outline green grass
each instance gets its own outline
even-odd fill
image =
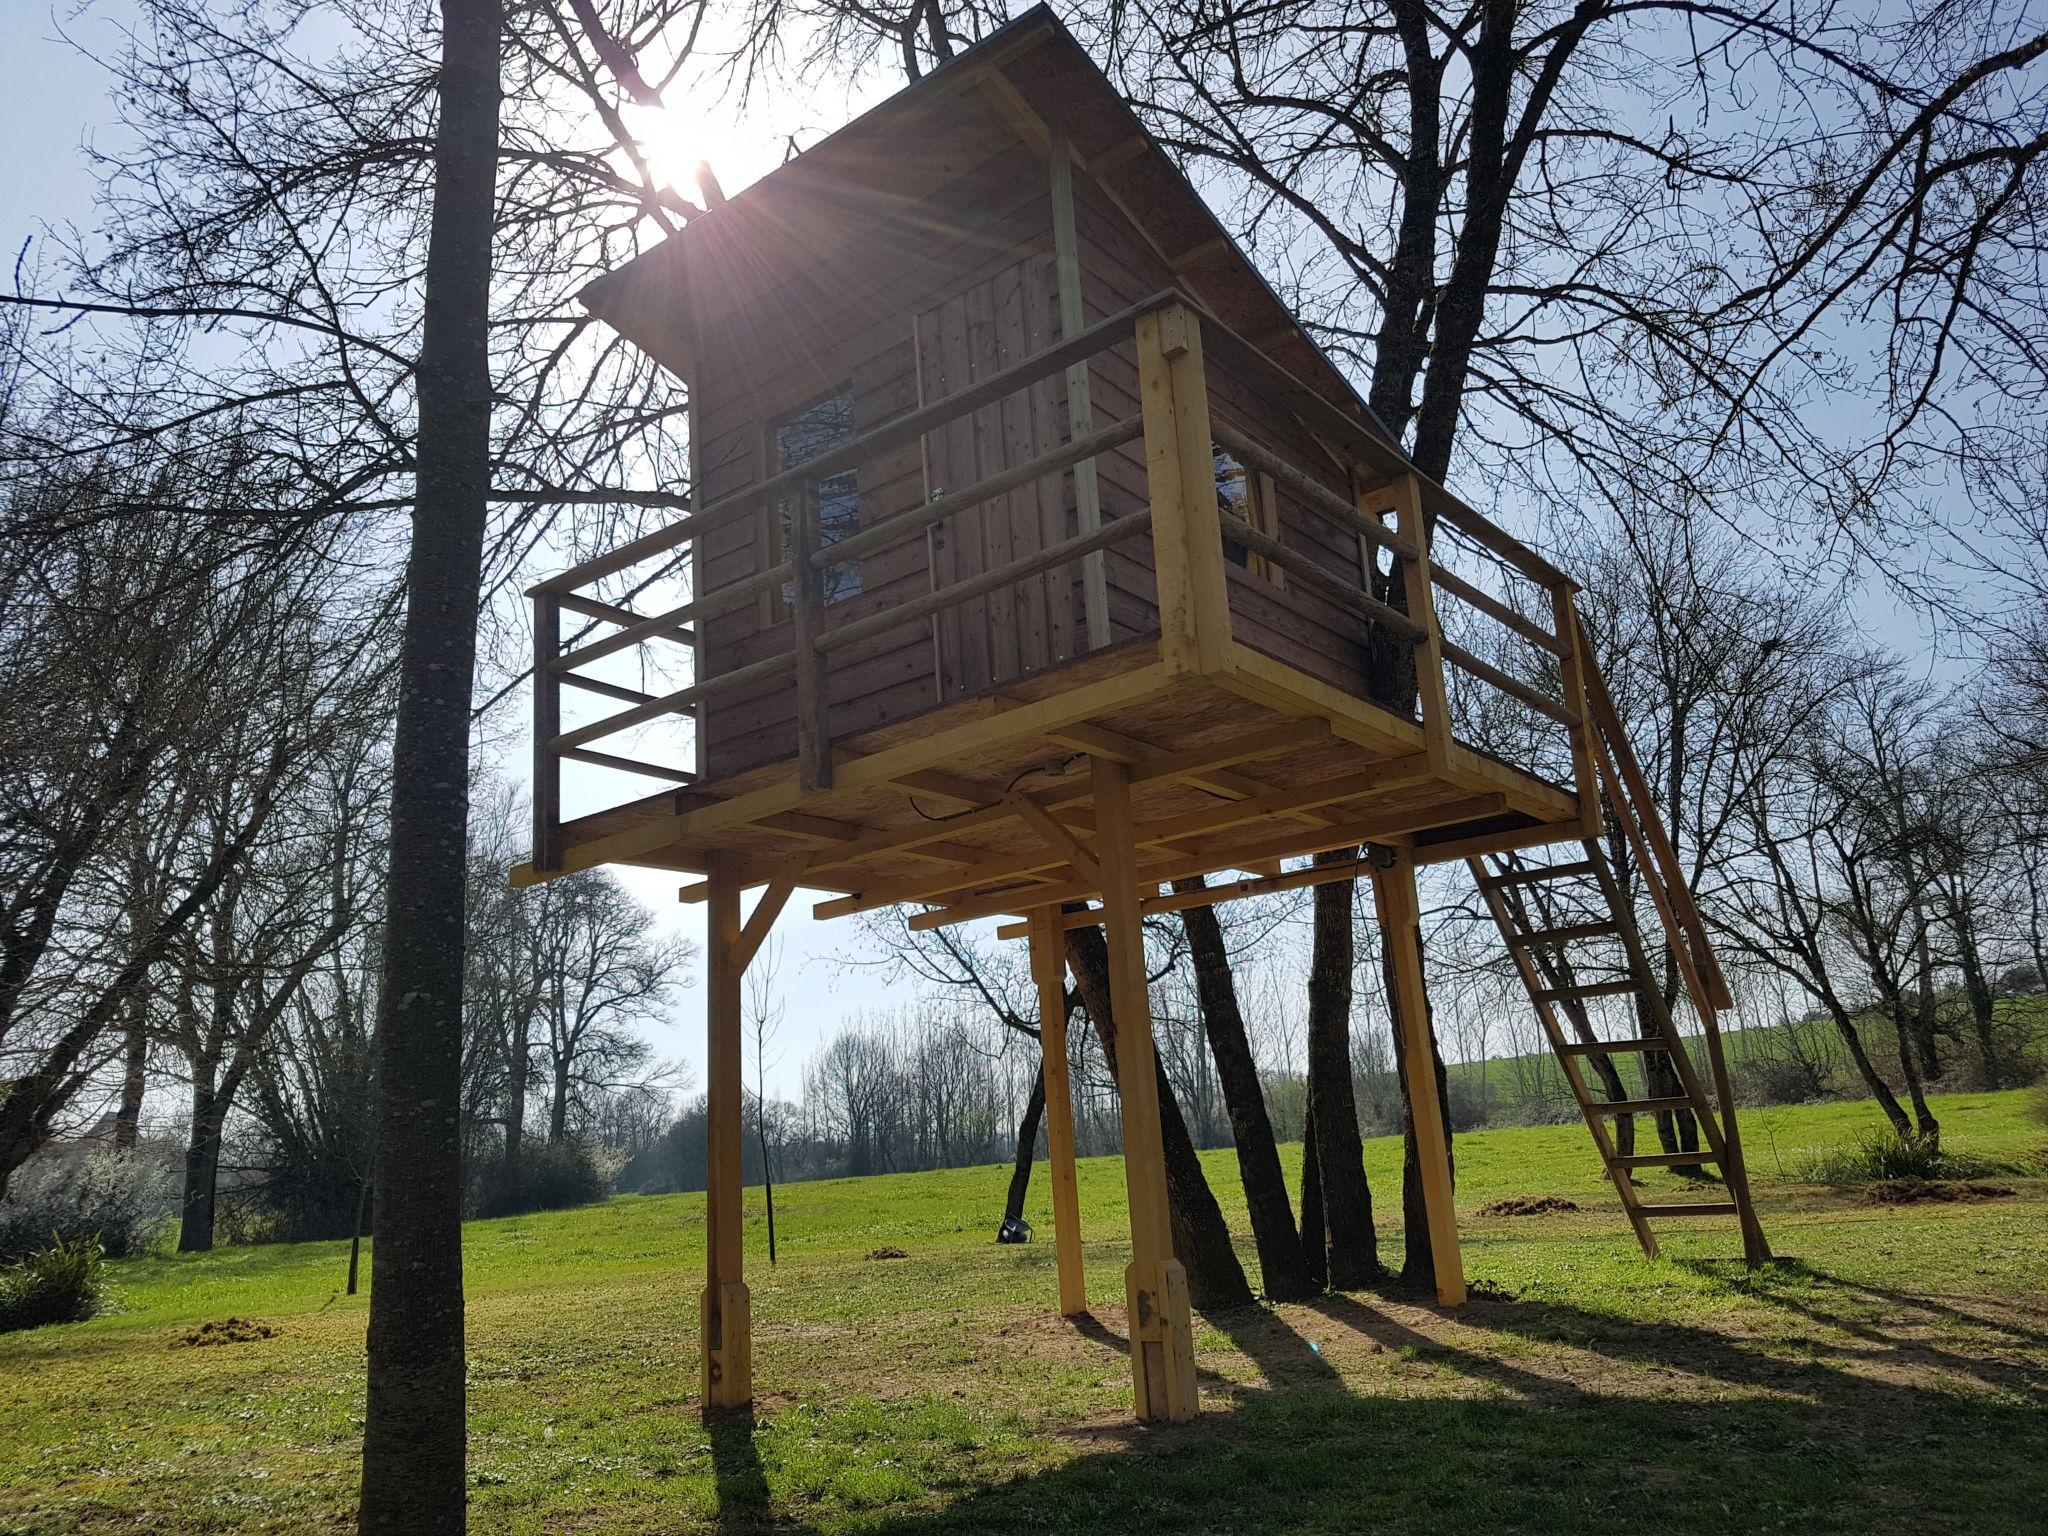
[[[1371,1292],[1196,1321],[1205,1414],[1187,1428],[1135,1429],[1123,1345],[1121,1164],[1096,1158],[1080,1168],[1094,1323],[1077,1328],[1056,1316],[1045,1180],[1034,1180],[1035,1245],[995,1247],[1005,1168],[787,1186],[777,1194],[782,1263],[770,1272],[755,1190],[748,1230],[760,1411],[754,1426],[705,1427],[696,1410],[696,1301],[703,1256],[702,1197],[627,1197],[588,1210],[474,1223],[467,1229],[473,1529],[482,1532],[890,1531],[1134,1531],[1579,1530],[1599,1521],[1655,1533],[1716,1527],[1812,1532],[2036,1530],[2048,1493],[2048,1185],[2031,1175],[2048,1132],[2025,1117],[2023,1094],[1947,1096],[1937,1106],[1953,1149],[2011,1168],[2016,1200],[1876,1209],[1849,1191],[1788,1182],[1812,1149],[1844,1142],[1872,1122],[1868,1105],[1769,1110],[1743,1116],[1767,1229],[1787,1264],[1749,1275],[1727,1222],[1680,1228],[1657,1264],[1640,1259],[1579,1126],[1487,1132],[1459,1138],[1460,1200],[1476,1301],[1457,1315]],[[346,1245],[310,1243],[109,1265],[119,1311],[94,1321],[0,1338],[0,1533],[302,1531],[347,1528],[362,1408],[363,1297],[340,1297]],[[1397,1145],[1367,1146],[1388,1259],[1399,1260]],[[1585,1208],[1574,1215],[1486,1219],[1468,1215],[1484,1201],[1520,1193],[1565,1194]],[[261,1318],[276,1337],[204,1349],[180,1343],[198,1322]],[[1232,1153],[1206,1155],[1234,1228],[1245,1228]],[[908,1250],[904,1261],[862,1257],[884,1242]]]

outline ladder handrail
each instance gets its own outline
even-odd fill
[[[1732,997],[1675,850],[1655,809],[1655,800],[1606,685],[1583,621],[1578,619],[1576,629],[1588,703],[1600,757],[1601,779],[1632,846],[1686,976],[1689,992],[1718,1010],[1732,1008]]]

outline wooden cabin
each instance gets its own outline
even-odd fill
[[[1710,1033],[1719,975],[1597,682],[1567,575],[1414,468],[1340,371],[1317,349],[1072,37],[1043,9],[1032,11],[585,291],[588,307],[689,385],[693,507],[686,517],[536,586],[535,845],[515,884],[611,862],[686,872],[683,899],[709,901],[712,1167],[703,1367],[707,1407],[749,1401],[748,1302],[739,1255],[739,981],[747,962],[795,888],[823,891],[818,917],[918,903],[917,929],[993,917],[1030,942],[1046,1004],[1046,1060],[1062,1311],[1083,1310],[1060,1019],[1064,928],[1102,923],[1112,960],[1134,1255],[1127,1287],[1138,1414],[1180,1419],[1196,1407],[1185,1281],[1169,1245],[1139,921],[1147,912],[1369,876],[1399,980],[1397,1013],[1411,1050],[1428,1053],[1414,869],[1453,858],[1475,864],[1612,1172],[1607,1120],[1681,1102],[1603,1097],[1579,1063],[1644,1045],[1589,1045],[1583,1004],[1625,989],[1564,976],[1536,892],[1599,865],[1602,783],[1649,873]],[[1463,1297],[1447,1152],[1432,1074],[1412,1075],[1441,1300]],[[1755,1252],[1732,1122],[1717,1121],[1687,1063],[1687,1111],[1700,1113]],[[1601,926],[1632,975],[1651,973],[1632,923],[1619,911]],[[611,808],[563,819],[564,773],[586,799],[610,783]],[[1517,852],[1581,842],[1591,858],[1532,865]],[[1648,1214],[1620,1167],[1616,1185],[1648,1250]],[[1190,898],[1166,883],[1222,872],[1232,881]],[[667,731],[667,755],[627,742]]]

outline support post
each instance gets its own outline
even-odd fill
[[[533,598],[534,650],[533,681],[533,736],[532,859],[535,870],[551,873],[561,867],[560,798],[561,760],[550,744],[560,732],[560,685],[552,669],[560,651],[560,603],[553,593],[537,593]]]
[[[1392,963],[1393,1005],[1404,1048],[1408,1111],[1413,1125],[1427,1217],[1427,1234],[1407,1233],[1409,1243],[1425,1240],[1430,1244],[1439,1304],[1449,1308],[1466,1301],[1449,1150],[1435,1071],[1421,944],[1420,911],[1412,851],[1397,848],[1390,865],[1373,870],[1375,902],[1383,940]]]
[[[803,480],[794,494],[791,524],[791,557],[793,573],[793,640],[796,669],[798,753],[800,786],[805,793],[832,787],[832,756],[829,732],[828,657],[817,645],[825,599],[824,571],[813,562],[821,543],[816,481]]]
[[[1065,1023],[1065,970],[1063,930],[1057,908],[1034,909],[1029,918],[1031,963],[1039,999],[1040,1037],[1050,1179],[1054,1214],[1059,1307],[1063,1316],[1076,1317],[1087,1313],[1079,1213],[1067,1037]]]
[[[1215,485],[1214,453],[1198,316],[1185,306],[1173,305],[1138,318],[1135,329],[1161,635],[1161,657],[1169,672],[1203,674],[1223,671],[1229,663],[1230,625],[1220,513]]]
[[[1447,765],[1452,734],[1445,679],[1441,631],[1434,604],[1428,525],[1422,506],[1420,479],[1412,471],[1395,483],[1396,529],[1417,552],[1411,559],[1396,558],[1401,570],[1408,614],[1425,632],[1415,648],[1416,678],[1421,722],[1428,760],[1439,772]]]
[[[708,870],[707,954],[707,1281],[701,1304],[701,1403],[705,1412],[750,1407],[752,1399],[750,1294],[743,1278],[742,1217],[742,1019],[741,886],[735,871],[718,859]]]
[[[1199,1407],[1186,1272],[1172,1252],[1158,1087],[1138,896],[1128,768],[1097,757],[1092,760],[1092,781],[1103,882],[1103,917],[1117,1044],[1119,1090],[1133,1256],[1125,1278],[1137,1418],[1153,1422],[1193,1419]]]

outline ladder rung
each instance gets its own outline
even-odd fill
[[[1719,1160],[1712,1151],[1703,1150],[1621,1156],[1614,1158],[1614,1164],[1623,1168],[1685,1166],[1698,1165]]]
[[[1649,1203],[1639,1203],[1638,1210],[1647,1217],[1684,1216],[1704,1216],[1737,1214],[1739,1209],[1736,1203],[1731,1201]]]
[[[1638,984],[1633,979],[1537,990],[1532,995],[1537,1002],[1544,1003],[1632,994],[1638,990]]]
[[[1596,872],[1596,864],[1583,860],[1563,864],[1533,867],[1509,871],[1502,875],[1486,877],[1483,883],[1494,889],[1512,885],[1538,882]]]
[[[1615,935],[1620,931],[1615,924],[1603,922],[1590,922],[1533,931],[1512,937],[1510,942],[1526,947],[1560,944],[1581,938]]]
[[[1634,1038],[1588,1042],[1567,1042],[1561,1048],[1564,1054],[1575,1056],[1599,1054],[1643,1053],[1656,1051],[1673,1052],[1681,1048],[1677,1042],[1659,1037],[1645,1039]]]
[[[1683,1096],[1651,1098],[1636,1100],[1591,1100],[1586,1107],[1593,1113],[1611,1115],[1663,1112],[1694,1108],[1692,1100]]]

